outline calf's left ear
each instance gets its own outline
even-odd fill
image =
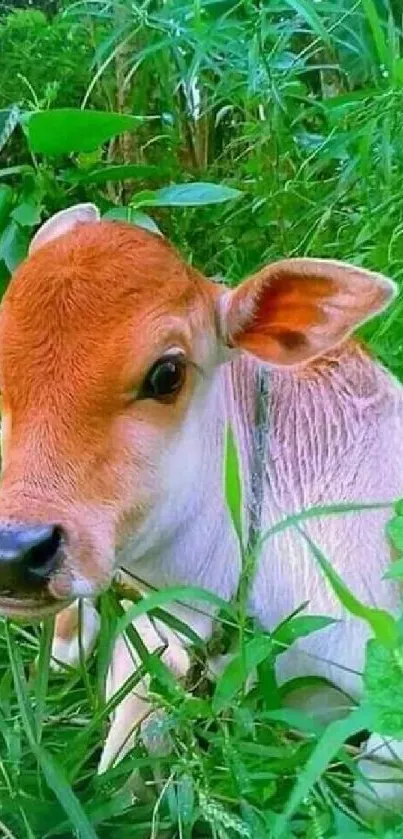
[[[39,248],[73,229],[77,224],[84,223],[94,223],[100,221],[100,214],[98,209],[94,204],[88,203],[81,203],[60,211],[51,217],[38,229],[30,243],[29,254],[33,253]]]
[[[323,354],[348,337],[356,327],[384,309],[396,294],[396,284],[381,275],[338,261],[305,258],[284,260],[268,266],[233,290],[228,291],[218,297],[218,315],[222,337],[228,346],[244,350],[273,365],[292,366],[309,361]]]

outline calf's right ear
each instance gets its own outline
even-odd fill
[[[361,324],[384,309],[397,293],[395,284],[383,276],[352,265],[335,261],[303,258],[284,260],[268,266],[236,288],[218,296],[218,318],[222,338],[227,346],[244,350],[275,366],[293,366],[308,362],[325,353],[344,340]]]
[[[100,214],[98,209],[94,204],[88,203],[82,203],[61,211],[55,214],[51,217],[38,229],[30,243],[29,252],[30,255],[47,243],[68,232],[80,223],[94,223],[100,221]]]

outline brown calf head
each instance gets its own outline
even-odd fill
[[[3,402],[3,475],[0,493],[0,611],[17,616],[40,617],[59,608],[76,596],[94,595],[110,583],[118,551],[130,535],[145,532],[174,488],[169,472],[187,456],[183,446],[198,448],[197,419],[205,406],[217,366],[233,355],[228,347],[249,352],[273,365],[293,365],[308,362],[345,338],[355,326],[384,307],[394,294],[393,285],[382,277],[344,264],[315,260],[287,260],[268,267],[233,291],[221,289],[187,266],[164,239],[127,224],[100,221],[93,205],[81,205],[54,216],[35,236],[29,257],[16,273],[3,300],[0,323],[0,373]],[[153,533],[148,533],[147,546],[153,546]]]

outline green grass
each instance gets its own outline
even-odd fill
[[[53,624],[48,620],[40,634],[7,623],[0,638],[3,648],[0,684],[0,733],[2,741],[0,764],[0,826],[4,835],[20,837],[116,836],[121,837],[256,837],[305,836],[310,837],[401,836],[401,817],[381,808],[378,828],[365,826],[355,812],[351,796],[352,779],[359,776],[357,735],[371,728],[401,737],[403,730],[403,713],[395,704],[403,686],[401,627],[386,613],[357,602],[314,545],[312,552],[344,606],[359,618],[368,621],[374,633],[366,658],[366,703],[352,710],[346,719],[325,725],[285,705],[287,695],[297,682],[276,684],[275,659],[300,637],[320,631],[332,621],[326,617],[295,614],[271,633],[264,633],[247,618],[241,596],[233,604],[223,604],[214,641],[215,653],[231,644],[235,656],[216,680],[208,673],[204,646],[193,645],[193,665],[185,685],[176,682],[160,659],[162,649],[150,656],[129,620],[147,612],[164,620],[164,606],[172,600],[198,599],[202,609],[213,597],[202,591],[180,588],[158,592],[145,601],[136,602],[124,618],[115,592],[102,596],[102,641],[83,677],[77,671],[53,676],[48,667]],[[109,714],[147,671],[151,679],[151,697],[154,709],[163,710],[162,731],[172,739],[171,753],[152,758],[139,742],[127,758],[100,778],[95,773]],[[108,659],[104,641],[125,630],[143,663],[113,699],[105,706],[103,686]],[[394,520],[395,542],[402,540],[403,522],[398,510]],[[144,794],[138,799],[132,797],[140,782]],[[299,526],[300,516],[288,521],[288,526]],[[327,515],[338,515],[342,508],[333,508]],[[299,679],[300,686],[311,684],[309,679]],[[36,675],[32,674],[32,661],[37,660]]]
[[[209,275],[220,274],[232,285],[265,263],[284,256],[319,256],[341,259],[384,272],[403,285],[403,44],[401,3],[390,0],[269,0],[260,4],[247,0],[170,0],[139,3],[93,0],[89,3],[59,3],[60,15],[46,17],[32,9],[0,18],[0,284],[5,289],[11,269],[25,254],[29,238],[41,218],[78,200],[95,200],[103,211],[143,213],[138,223],[156,223],[190,261]],[[0,836],[31,839],[74,836],[125,839],[217,839],[299,837],[310,839],[402,838],[403,816],[381,810],[377,825],[364,825],[354,810],[351,792],[363,729],[375,728],[386,734],[403,735],[403,679],[401,663],[401,622],[355,601],[313,545],[313,555],[347,609],[370,624],[373,638],[368,648],[365,677],[366,703],[341,722],[323,725],[285,706],[288,687],[276,684],[275,660],[297,637],[326,627],[327,617],[296,614],[271,634],[264,633],[245,616],[245,593],[253,562],[248,554],[238,602],[224,609],[214,641],[216,652],[235,642],[236,658],[216,681],[207,673],[206,650],[193,636],[191,673],[185,685],[175,685],[157,654],[147,656],[133,628],[128,630],[143,663],[115,703],[148,671],[154,708],[165,710],[164,725],[173,742],[170,755],[151,759],[140,742],[117,768],[98,779],[96,769],[113,705],[105,706],[104,687],[112,638],[122,614],[113,592],[100,599],[102,630],[98,646],[87,667],[57,675],[48,670],[52,624],[40,629],[0,624]],[[79,108],[84,101],[87,107],[149,117],[134,135],[121,137],[89,152],[41,153],[31,147],[21,129],[15,104],[23,111],[56,107]],[[366,326],[362,333],[380,359],[403,380],[403,314],[400,294],[392,309]],[[241,191],[239,198],[205,208],[161,206],[161,191],[170,184],[210,182]],[[225,485],[228,505],[236,525],[239,521],[240,490],[234,449],[229,439]],[[403,510],[397,506],[388,532],[403,557]],[[173,592],[160,592],[149,603],[160,619]],[[304,516],[338,514],[322,508],[279,526],[303,526]],[[130,780],[134,774],[148,794],[134,801]],[[195,113],[191,84],[197,84],[200,113]],[[396,576],[402,575],[403,559],[394,566]],[[163,781],[155,786],[155,771]]]

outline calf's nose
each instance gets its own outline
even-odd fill
[[[61,529],[54,524],[42,525],[19,525],[0,529],[0,593],[6,591],[13,595],[36,589],[41,589],[56,569],[58,562],[58,552],[61,540]]]

